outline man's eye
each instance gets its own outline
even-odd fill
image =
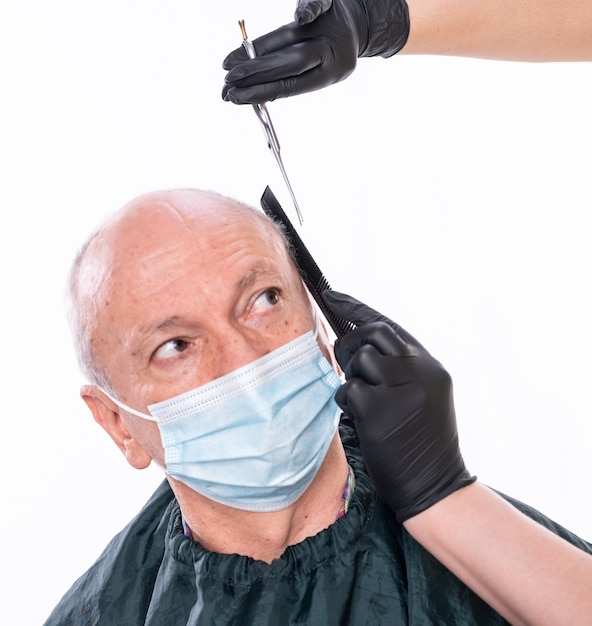
[[[280,294],[278,290],[274,288],[271,288],[262,293],[257,299],[255,303],[255,307],[267,309],[275,306],[279,303],[280,299]]]
[[[161,345],[154,353],[154,357],[161,359],[169,359],[177,356],[184,351],[188,347],[188,343],[186,341],[179,339],[172,339]]]

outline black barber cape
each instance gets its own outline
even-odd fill
[[[507,624],[505,620],[479,598],[427,552],[396,522],[389,510],[376,495],[366,473],[352,427],[342,422],[340,429],[347,456],[355,474],[356,484],[348,513],[328,528],[296,545],[288,547],[282,556],[269,564],[248,557],[212,553],[184,536],[180,509],[166,481],[160,486],[134,520],[111,541],[97,561],[69,590],[47,620],[45,626],[131,626],[144,624],[152,626],[211,625],[319,626],[342,625],[476,625]],[[536,511],[518,502],[510,500],[521,511],[586,551],[592,553],[592,546],[552,522]]]

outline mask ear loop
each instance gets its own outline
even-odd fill
[[[155,422],[159,421],[154,416],[136,410],[126,405],[112,396],[102,388],[98,387],[100,391],[104,394],[115,404],[121,409],[140,418]]]
[[[310,302],[315,322],[315,327],[313,337],[318,342],[321,349],[325,346],[321,344],[326,344],[327,351],[330,357],[330,363],[332,367],[339,376],[342,376],[342,371],[336,359],[334,351],[334,340],[332,341],[327,330],[328,324],[324,324],[321,319],[322,312],[321,311],[305,283],[303,282],[304,286]]]

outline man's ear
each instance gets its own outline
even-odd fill
[[[95,420],[109,435],[123,454],[130,465],[137,469],[143,469],[149,466],[152,458],[141,446],[125,426],[121,418],[121,410],[107,395],[94,385],[83,385],[80,391],[80,395],[91,411]]]

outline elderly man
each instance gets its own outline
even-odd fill
[[[291,430],[274,428],[266,441],[260,434],[267,417],[248,414],[236,417],[249,400],[240,385],[251,388],[258,371],[246,372],[243,378],[216,383],[210,395],[201,399],[203,409],[220,397],[229,396],[221,417],[210,417],[220,429],[212,433],[171,431],[166,460],[158,425],[129,410],[148,412],[145,408],[208,383],[275,352],[306,334],[312,335],[302,347],[310,353],[315,322],[305,288],[280,239],[259,216],[223,198],[206,193],[176,192],[151,195],[132,203],[92,240],[79,261],[74,280],[78,336],[91,374],[101,385],[87,385],[81,392],[97,421],[104,427],[134,468],[145,468],[152,460],[169,470],[170,483],[189,529],[204,547],[216,552],[245,554],[269,562],[283,553],[285,548],[331,524],[340,508],[349,468],[336,432],[338,407],[331,400],[339,379],[331,369],[326,381],[307,380],[304,371],[301,385],[324,395],[323,404],[313,409],[322,414],[322,426],[306,428],[305,414]],[[286,451],[293,438],[316,448],[310,457],[298,449],[294,459]],[[203,469],[199,476],[186,476],[195,469],[186,467],[194,445]],[[266,390],[270,402],[287,403],[281,391]],[[286,356],[304,361],[297,346]],[[173,420],[167,415],[159,425],[162,430]],[[231,507],[235,500],[244,504],[246,511]],[[306,494],[294,502],[306,485]],[[265,371],[272,373],[273,360]],[[186,433],[188,441],[177,441]],[[220,420],[227,421],[222,432]]]
[[[414,385],[397,387],[392,413],[437,417],[446,436],[428,449],[437,451],[438,472],[415,461],[410,482],[422,484],[421,506],[405,497],[392,511],[377,497],[367,475],[353,430],[346,420],[338,429],[339,409],[333,397],[338,386],[342,404],[355,401],[355,392],[347,401],[332,364],[328,342],[280,232],[263,214],[212,192],[181,190],[144,194],[121,209],[86,243],[73,265],[70,284],[71,320],[82,367],[91,382],[80,393],[95,417],[134,468],[142,469],[154,461],[164,468],[167,479],[130,525],[114,538],[96,564],[78,580],[49,617],[47,624],[153,624],[404,624],[411,623],[500,624],[506,621],[421,547],[399,524],[441,499],[475,486],[458,450],[449,379],[437,362],[403,330],[386,321],[360,326],[339,348],[347,374],[360,346],[380,345]],[[334,295],[329,301],[342,311],[358,309],[356,324],[375,312],[348,298]],[[585,549],[585,545],[535,512],[516,504],[531,516]]]

